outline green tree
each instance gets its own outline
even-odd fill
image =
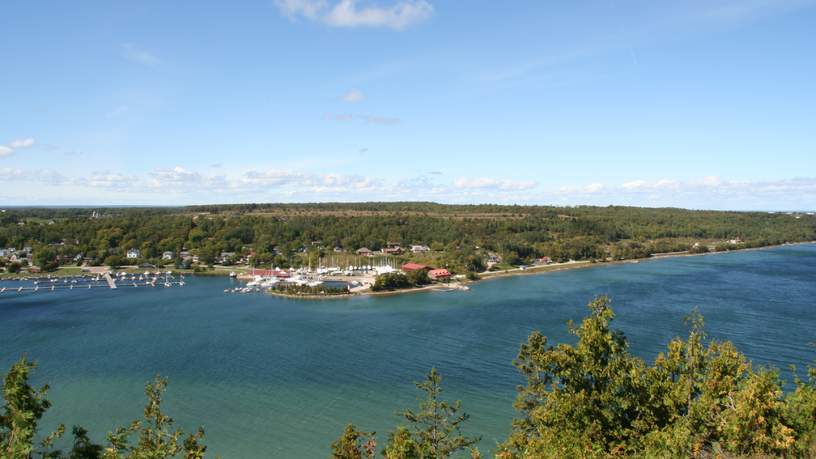
[[[754,371],[747,359],[728,342],[708,341],[703,330],[702,316],[694,312],[690,317],[691,326],[688,339],[672,339],[666,352],[659,355],[652,366],[629,354],[624,334],[609,327],[614,316],[607,297],[599,297],[589,304],[590,314],[578,327],[570,325],[570,332],[579,339],[575,345],[548,346],[546,337],[535,331],[522,346],[515,363],[527,380],[527,385],[521,388],[515,405],[521,416],[514,421],[510,436],[501,446],[497,455],[500,459],[539,457],[696,457],[708,455],[806,457],[813,451],[816,426],[816,394],[812,377],[809,382],[797,380],[797,390],[785,398],[777,372],[765,369]]]
[[[423,382],[416,382],[416,387],[426,394],[417,411],[407,409],[402,414],[409,424],[408,428],[399,428],[392,433],[386,451],[391,453],[390,459],[408,459],[416,457],[431,459],[445,459],[460,451],[465,450],[478,443],[480,437],[468,437],[462,434],[461,429],[462,424],[469,419],[469,415],[461,411],[461,401],[450,402],[440,399],[442,393],[441,376],[433,367]]]
[[[46,246],[41,248],[35,252],[34,257],[34,262],[41,270],[46,271],[54,271],[59,267],[59,263],[57,261],[57,253],[51,248]]]
[[[414,286],[420,286],[427,285],[431,283],[431,279],[429,278],[427,270],[423,269],[414,270],[407,273],[406,276],[409,282]]]
[[[372,286],[372,290],[377,291],[393,290],[413,287],[413,285],[407,276],[401,272],[393,272],[391,273],[387,273],[377,276],[374,285]]]
[[[104,450],[102,446],[92,442],[88,436],[88,432],[83,428],[78,426],[74,426],[72,432],[74,439],[72,447],[67,459],[97,459],[101,458]]]
[[[34,363],[23,357],[13,365],[3,380],[3,411],[0,417],[0,459],[30,459],[36,455],[42,458],[99,459],[102,448],[90,441],[85,430],[77,425],[73,427],[74,444],[68,456],[63,456],[61,451],[51,449],[54,442],[64,434],[65,429],[64,425],[59,425],[56,430],[40,440],[36,442],[39,421],[52,404],[46,398],[48,385],[36,390],[29,383],[29,373],[37,367]]]
[[[140,459],[144,458],[155,459],[173,458],[181,455],[186,459],[199,459],[203,458],[207,448],[201,442],[204,436],[203,428],[199,427],[197,432],[185,435],[184,431],[179,428],[174,428],[174,420],[161,411],[162,395],[166,388],[167,383],[166,379],[157,376],[152,383],[146,385],[145,393],[147,397],[147,403],[144,409],[144,420],[136,420],[127,427],[121,427],[108,434],[108,439],[110,446],[106,448],[103,458],[108,459]],[[129,438],[133,436],[137,436],[136,444],[131,444]]]
[[[51,404],[46,398],[48,386],[44,386],[39,389],[34,388],[28,383],[29,373],[37,366],[22,356],[12,367],[4,379],[3,388],[3,411],[0,417],[0,457],[7,459],[26,459],[32,456],[35,451],[35,438],[40,420]],[[49,448],[54,440],[64,433],[64,426],[60,426],[57,430],[40,442],[40,448]]]
[[[352,424],[348,424],[341,435],[331,446],[333,459],[361,459],[364,457],[368,459],[374,459],[376,452],[376,444],[375,433],[358,431],[356,427]]]
[[[388,441],[383,452],[383,456],[387,459],[424,459],[424,454],[421,446],[413,439],[409,430],[405,426],[400,426],[390,433]]]
[[[117,268],[126,264],[126,260],[122,257],[117,255],[108,255],[104,260],[104,264],[113,268]]]

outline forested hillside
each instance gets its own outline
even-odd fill
[[[816,217],[810,214],[701,211],[668,208],[510,206],[488,205],[445,205],[430,203],[326,203],[322,204],[257,204],[160,208],[130,208],[74,209],[22,208],[6,209],[0,216],[0,247],[32,247],[35,252],[47,249],[47,255],[64,264],[80,255],[87,264],[108,264],[121,259],[129,248],[139,249],[143,260],[156,260],[164,251],[186,251],[199,256],[202,264],[212,264],[223,251],[253,256],[253,263],[274,263],[282,267],[305,262],[297,254],[321,256],[339,251],[351,253],[363,246],[375,251],[390,245],[424,244],[432,248],[438,261],[461,271],[474,269],[489,251],[501,256],[506,264],[524,264],[545,256],[557,261],[594,259],[599,261],[645,257],[658,252],[726,250],[816,239]]]

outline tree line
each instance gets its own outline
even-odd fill
[[[710,339],[705,332],[702,316],[695,312],[688,317],[689,333],[685,339],[674,338],[651,364],[631,354],[625,334],[610,327],[615,316],[607,297],[599,297],[588,303],[589,313],[579,325],[568,325],[577,343],[552,345],[541,332],[533,332],[521,347],[514,364],[526,381],[518,390],[510,435],[496,447],[496,459],[538,458],[719,457],[816,457],[816,369],[809,367],[807,379],[795,378],[793,389],[785,393],[777,369],[756,368],[729,342]],[[173,420],[160,409],[166,380],[158,377],[146,386],[147,402],[142,419],[108,433],[105,445],[92,442],[85,429],[75,425],[70,449],[61,452],[52,445],[65,433],[64,425],[44,437],[38,430],[38,423],[51,404],[46,398],[47,386],[36,390],[27,381],[34,365],[23,357],[10,370],[3,382],[3,410],[0,416],[0,459],[58,458],[75,459],[204,458],[206,451],[203,428],[189,433],[175,426]],[[386,435],[381,447],[375,434],[350,423],[327,449],[332,458],[440,459],[458,457],[482,458],[476,446],[480,437],[465,434],[468,417],[459,401],[452,402],[442,399],[442,378],[434,368],[416,385],[423,395],[417,409],[401,412],[402,422]]]
[[[336,247],[350,254],[361,247],[377,250],[392,244],[423,244],[435,250],[439,264],[463,272],[472,271],[475,258],[483,258],[486,250],[500,254],[507,264],[527,264],[544,255],[555,261],[641,258],[656,253],[691,250],[697,242],[716,250],[773,245],[782,243],[816,240],[816,217],[807,214],[791,215],[781,213],[700,211],[670,208],[511,206],[483,205],[464,206],[427,203],[364,203],[356,204],[258,204],[169,208],[43,209],[39,208],[8,209],[0,215],[0,248],[32,246],[39,262],[47,268],[72,262],[78,253],[91,264],[122,265],[127,249],[140,249],[142,261],[158,262],[164,251],[195,253],[204,264],[213,264],[222,252],[254,253],[253,262],[288,267],[306,263],[301,253],[316,257],[331,255]],[[739,246],[728,246],[727,240],[740,240]]]

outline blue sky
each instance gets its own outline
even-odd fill
[[[813,210],[816,200],[816,0],[605,1],[586,2],[407,0],[276,0],[236,2],[156,1],[128,2],[93,1],[67,2],[6,1],[0,5],[0,205],[92,205],[326,201],[419,200],[458,203],[621,204],[724,209]]]

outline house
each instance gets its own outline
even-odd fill
[[[383,254],[392,255],[399,255],[403,252],[402,251],[401,247],[397,246],[392,246],[394,247],[388,247],[384,248],[381,250]]]
[[[496,265],[500,263],[501,263],[502,259],[501,256],[494,252],[487,251],[487,266],[488,270],[492,268]]]
[[[190,251],[181,251],[179,254],[180,258],[185,261],[192,258],[189,252]]]
[[[432,268],[428,266],[416,263],[410,262],[405,264],[401,267],[402,271],[406,272],[424,270],[431,270]]]
[[[172,251],[165,251],[164,253],[163,251],[162,258],[164,260],[173,260],[174,258],[174,252]]]
[[[551,258],[547,256],[545,256],[538,258],[536,261],[537,264],[545,264],[543,265],[551,264],[552,262]]]
[[[127,251],[126,256],[127,259],[136,259],[140,258],[140,252],[138,249],[132,248]]]
[[[365,247],[362,247],[356,251],[357,255],[369,257],[373,256],[373,252],[369,249]]]
[[[425,253],[430,252],[431,248],[425,245],[412,245],[410,249],[412,253]]]
[[[83,254],[81,253],[79,253],[73,257],[73,261],[77,263],[83,260]]]
[[[200,261],[200,257],[197,255],[195,255],[191,257],[192,262],[195,263],[199,263]]]
[[[428,277],[433,280],[439,281],[450,280],[451,274],[447,269],[443,268],[439,268],[437,269],[433,269],[428,272]]]
[[[338,246],[335,246],[333,250],[335,253],[339,253],[343,251],[342,247]]]
[[[224,263],[235,257],[236,253],[234,252],[221,252],[219,259],[219,263]]]

